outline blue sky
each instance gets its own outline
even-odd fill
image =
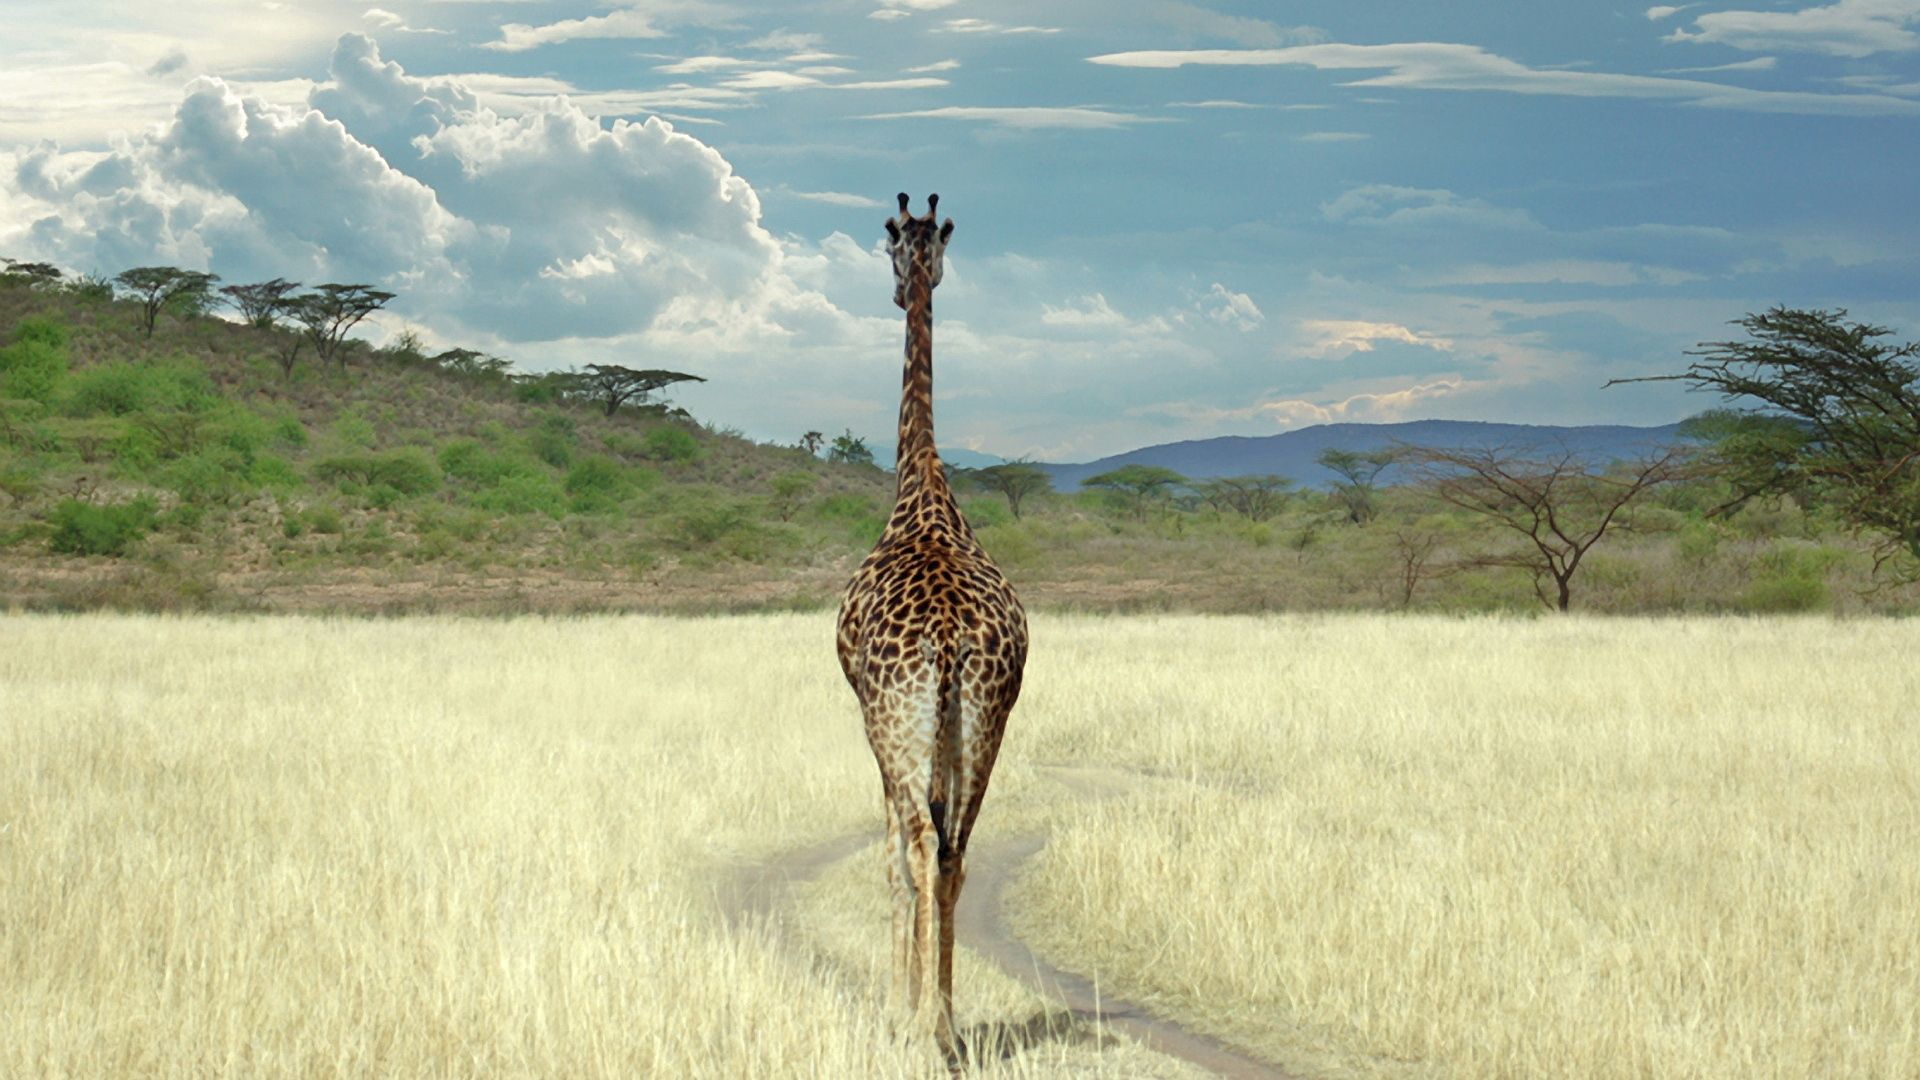
[[[1443,418],[1562,423],[1671,421],[1713,403],[1665,384],[1600,390],[1606,379],[1675,370],[1693,343],[1728,335],[1727,321],[1772,304],[1838,306],[1916,337],[1920,262],[1920,0],[1689,4],[1059,2],[972,0],[576,3],[398,0],[369,3],[10,3],[0,55],[0,254],[104,273],[155,261],[211,269],[229,279],[376,280],[401,295],[372,338],[411,327],[434,343],[485,348],[533,370],[596,362],[683,368],[711,379],[677,398],[704,419],[776,441],[845,427],[891,445],[902,329],[878,243],[894,191],[937,192],[958,226],[936,307],[936,384],[942,445],[1076,461],[1151,443],[1221,434],[1265,434],[1323,422]]]

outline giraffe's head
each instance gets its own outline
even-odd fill
[[[885,226],[889,237],[887,249],[891,258],[895,285],[894,302],[903,309],[907,306],[907,283],[915,268],[922,267],[929,273],[929,288],[940,285],[943,273],[944,251],[954,228],[951,218],[936,227],[935,212],[939,195],[929,195],[927,216],[917,218],[910,215],[908,209],[910,198],[905,192],[898,195],[900,210],[898,217],[887,221]]]

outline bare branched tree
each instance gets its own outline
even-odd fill
[[[1446,449],[1407,447],[1404,459],[1415,467],[1416,478],[1442,501],[1486,518],[1526,539],[1519,551],[1478,556],[1472,563],[1484,566],[1508,566],[1526,570],[1533,578],[1536,594],[1549,607],[1564,612],[1571,607],[1571,582],[1587,554],[1619,522],[1621,511],[1643,492],[1690,475],[1688,450],[1672,447],[1604,472],[1592,471],[1574,451],[1522,452],[1506,447]]]

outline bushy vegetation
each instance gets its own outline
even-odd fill
[[[270,318],[239,324],[175,305],[160,307],[149,339],[144,306],[101,295],[100,282],[0,276],[0,593],[10,604],[305,607],[375,610],[463,605],[484,610],[646,608],[710,610],[830,605],[886,523],[893,486],[860,435],[808,433],[801,447],[758,445],[660,404],[591,396],[563,373],[524,377],[499,358],[460,348],[430,355],[410,333],[379,349],[348,337],[330,346],[329,364],[286,364],[287,330]],[[1571,574],[1564,554],[1531,555],[1522,535],[1430,487],[1375,485],[1376,461],[1327,460],[1325,476],[1188,479],[1161,469],[1118,470],[1077,493],[1052,492],[1024,462],[952,476],[964,512],[1032,606],[1109,610],[1419,609],[1444,611],[1539,610],[1540,583],[1565,571],[1573,609],[1618,612],[1903,610],[1914,603],[1914,586],[1875,572],[1875,540],[1804,489],[1745,498],[1720,474],[1673,476],[1635,496]],[[111,561],[79,574],[60,559]],[[1610,482],[1581,472],[1575,491]]]

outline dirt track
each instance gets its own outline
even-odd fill
[[[975,845],[968,855],[968,880],[956,913],[956,940],[1062,1007],[1062,1011],[1036,1020],[1027,1031],[1000,1034],[1023,1044],[1058,1038],[1083,1038],[1107,1030],[1132,1038],[1149,1048],[1227,1078],[1289,1078],[1292,1074],[1151,1013],[1132,1003],[1099,993],[1088,979],[1055,968],[1029,950],[1012,931],[1004,916],[1004,894],[1023,864],[1045,846],[1044,836],[1030,836]],[[866,833],[847,835],[741,869],[720,893],[720,905],[731,924],[762,918],[774,923],[794,917],[790,891],[872,845],[876,838]],[[885,934],[884,926],[875,926],[874,934]]]

